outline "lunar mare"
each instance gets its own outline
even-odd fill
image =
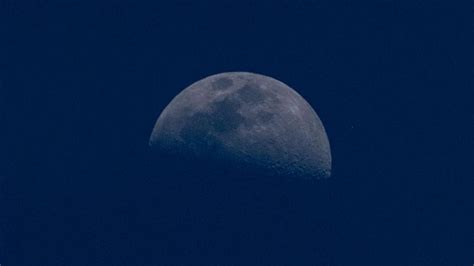
[[[263,75],[245,72],[229,72],[210,76],[194,83],[177,95],[161,113],[152,132],[149,143],[152,149],[161,153],[192,158],[214,165],[221,164],[236,169],[249,169],[266,175],[293,178],[328,178],[331,172],[331,155],[329,141],[322,123],[313,108],[295,91],[285,84],[277,80]]]

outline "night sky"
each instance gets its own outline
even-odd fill
[[[244,264],[416,265],[471,265],[474,261],[474,147],[472,98],[474,57],[474,4],[463,6],[447,1],[260,1],[98,1],[0,1],[0,265],[80,265]],[[331,144],[333,163],[333,177],[323,181],[282,185],[274,183],[201,182],[200,175],[183,170],[188,166],[164,163],[150,153],[148,141],[156,119],[173,97],[190,84],[209,75],[227,71],[249,71],[273,77],[286,83],[300,93],[315,109],[325,126]]]

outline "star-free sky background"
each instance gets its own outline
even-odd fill
[[[229,262],[367,264],[388,264],[449,265],[474,263],[473,145],[471,99],[473,67],[473,3],[463,6],[447,1],[215,1],[33,1],[0,0],[0,264],[5,265],[141,265],[177,263]],[[279,79],[298,91],[315,109],[323,122],[331,143],[333,159],[333,178],[324,182],[307,185],[294,192],[276,196],[262,188],[261,194],[243,199],[223,200],[228,196],[238,198],[240,183],[215,186],[198,181],[175,183],[162,180],[187,180],[186,171],[176,171],[152,157],[148,149],[148,139],[158,115],[174,96],[191,83],[209,75],[226,71],[251,71]]]

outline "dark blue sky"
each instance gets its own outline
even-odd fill
[[[472,264],[474,260],[473,139],[472,90],[474,5],[460,6],[444,1],[271,1],[238,1],[213,3],[205,1],[89,1],[22,1],[0,0],[0,176],[1,222],[0,263],[4,265],[145,265],[167,263],[233,262],[353,264],[357,263],[439,265]],[[292,189],[277,196],[263,185],[260,196],[236,199],[248,184],[222,184],[218,187],[198,182],[166,183],[168,179],[185,180],[189,178],[151,157],[147,145],[156,118],[172,97],[192,82],[215,73],[238,70],[261,73],[282,80],[303,95],[321,117],[331,142],[333,158],[333,179]]]

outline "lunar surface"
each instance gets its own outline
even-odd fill
[[[298,93],[285,84],[277,80],[263,75],[245,72],[230,72],[210,76],[194,83],[177,95],[159,116],[152,133],[149,143],[152,149],[160,153],[195,160],[208,165],[221,165],[235,169],[272,176],[291,178],[317,179],[329,177],[331,172],[331,155],[329,141],[322,123],[314,110]]]

